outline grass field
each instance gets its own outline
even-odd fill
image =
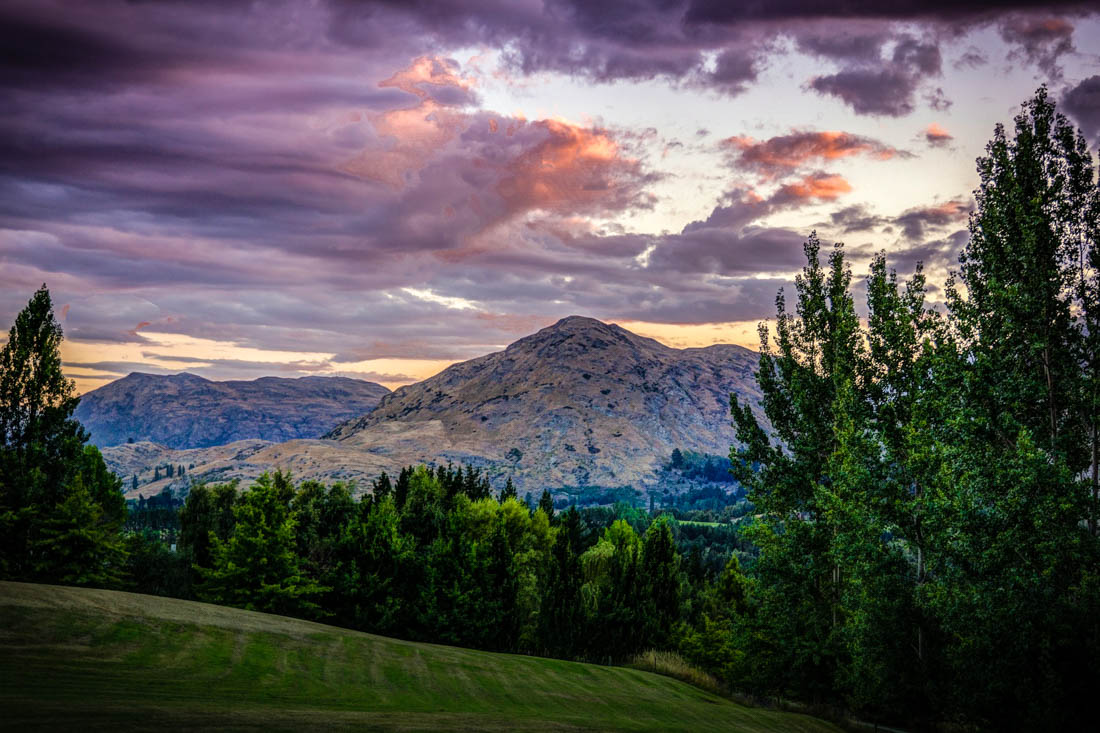
[[[743,707],[677,681],[642,671],[407,642],[287,618],[185,601],[117,592],[15,583],[0,584],[0,730],[172,730],[177,729],[266,730],[336,729],[417,731],[445,730],[836,731],[830,724],[805,716]]]

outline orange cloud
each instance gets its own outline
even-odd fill
[[[641,204],[641,185],[646,179],[638,160],[628,157],[610,133],[604,130],[583,127],[559,120],[543,120],[531,124],[542,128],[546,135],[544,140],[521,154],[506,165],[506,174],[496,187],[511,213],[537,209],[564,214],[583,212],[620,210]]]
[[[135,337],[137,336],[137,332],[142,329],[152,325],[150,321],[140,321],[134,328],[127,332],[130,336]]]
[[[473,81],[457,74],[457,65],[453,62],[435,57],[420,57],[411,66],[380,82],[379,87],[394,87],[418,97],[419,102],[414,106],[371,115],[370,120],[383,144],[362,153],[344,165],[344,170],[359,176],[385,183],[396,189],[404,188],[410,175],[422,169],[430,157],[454,138],[465,125],[467,116],[462,112],[433,98],[430,92],[433,88],[466,91],[472,89]]]
[[[734,136],[721,141],[723,146],[733,151],[735,155],[734,164],[738,167],[753,170],[767,178],[786,173],[811,162],[836,160],[858,155],[864,155],[879,160],[886,160],[905,153],[878,141],[846,132],[834,131],[813,132],[805,131],[758,141],[748,136]]]
[[[429,99],[430,93],[426,86],[451,87],[469,91],[473,86],[473,79],[459,75],[457,63],[448,59],[424,56],[418,58],[407,68],[399,71],[389,78],[379,82],[378,86],[383,88],[394,87],[423,99]]]
[[[852,188],[848,181],[839,175],[817,174],[807,176],[798,181],[783,185],[772,199],[776,201],[803,201],[812,199],[823,200],[834,200],[843,194],[851,192]]]
[[[943,146],[955,138],[945,129],[936,123],[931,123],[924,131],[925,140],[931,145],[936,146]]]

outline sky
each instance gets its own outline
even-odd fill
[[[198,374],[215,379],[318,375],[354,376],[396,387],[432,375],[451,363],[493,351],[568,314],[591,315],[681,348],[727,342],[757,347],[757,323],[775,315],[775,297],[804,263],[802,244],[812,230],[827,244],[844,241],[858,287],[873,253],[883,250],[903,278],[923,261],[935,300],[966,239],[978,158],[998,123],[1007,124],[1041,84],[1097,150],[1100,139],[1100,15],[1091,3],[870,0],[739,2],[716,0],[365,2],[318,0],[310,2],[67,2],[3,0],[0,11],[0,324],[9,324],[39,285],[48,284],[64,334],[65,371],[84,392],[133,371]]]

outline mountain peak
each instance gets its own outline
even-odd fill
[[[748,350],[674,349],[615,325],[582,316],[570,316],[519,340],[501,351],[451,366],[431,378],[393,391],[369,414],[341,425],[324,437],[366,450],[395,467],[422,462],[471,462],[477,465],[494,465],[507,472],[521,490],[570,487],[638,487],[652,485],[674,447],[725,456],[736,437],[729,421],[730,392],[754,404],[760,403],[753,379],[757,356]]]
[[[539,349],[544,357],[552,357],[558,354],[547,350],[568,344],[599,350],[615,347],[646,350],[650,349],[667,350],[667,347],[652,339],[638,335],[615,324],[610,324],[591,317],[571,315],[529,336],[520,339],[509,346],[507,351],[532,349]],[[562,356],[568,356],[573,350],[566,348]]]
[[[561,319],[549,328],[611,328],[611,325],[591,317],[578,315],[570,315]]]

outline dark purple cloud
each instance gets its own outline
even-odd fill
[[[1061,79],[1062,70],[1058,62],[1060,57],[1074,50],[1072,39],[1074,27],[1066,18],[1055,17],[1013,16],[1000,23],[1000,34],[1005,41],[1018,47],[1018,51],[1013,52],[1013,56],[1023,59],[1041,69],[1052,80]]]
[[[1036,6],[1027,0],[964,0],[960,2],[912,0],[884,3],[877,0],[840,0],[833,2],[815,2],[811,0],[780,0],[764,3],[739,3],[722,0],[691,0],[685,19],[693,23],[727,24],[755,20],[788,20],[825,18],[909,20],[979,20],[993,17],[1007,9],[1030,10]],[[1055,0],[1044,7],[1077,10],[1090,8],[1089,2],[1062,2]]]
[[[895,223],[901,230],[905,238],[911,241],[922,240],[928,228],[940,228],[966,221],[974,208],[973,202],[955,199],[943,203],[910,209],[900,215],[895,219]]]
[[[810,81],[809,87],[822,94],[837,97],[859,114],[899,117],[913,112],[915,92],[925,78],[937,76],[941,73],[942,61],[938,45],[903,35],[895,38],[893,51],[889,61],[883,61],[876,55],[869,58],[855,57],[854,63],[834,74],[819,76]]]
[[[887,223],[887,219],[871,212],[864,205],[851,205],[830,213],[830,221],[822,227],[828,226],[830,230],[844,234],[851,233],[872,231]]]
[[[1094,75],[1084,80],[1062,93],[1061,105],[1063,110],[1077,123],[1085,136],[1095,143],[1100,135],[1100,75]]]
[[[924,271],[934,276],[948,271],[957,265],[959,253],[965,245],[969,237],[969,232],[965,229],[959,229],[944,237],[924,241],[899,248],[893,248],[887,251],[887,265],[901,274],[913,273],[918,263],[924,266]],[[847,248],[852,257],[861,260],[869,258],[884,248],[878,245],[861,245]],[[938,291],[938,286],[930,282],[929,292]]]

